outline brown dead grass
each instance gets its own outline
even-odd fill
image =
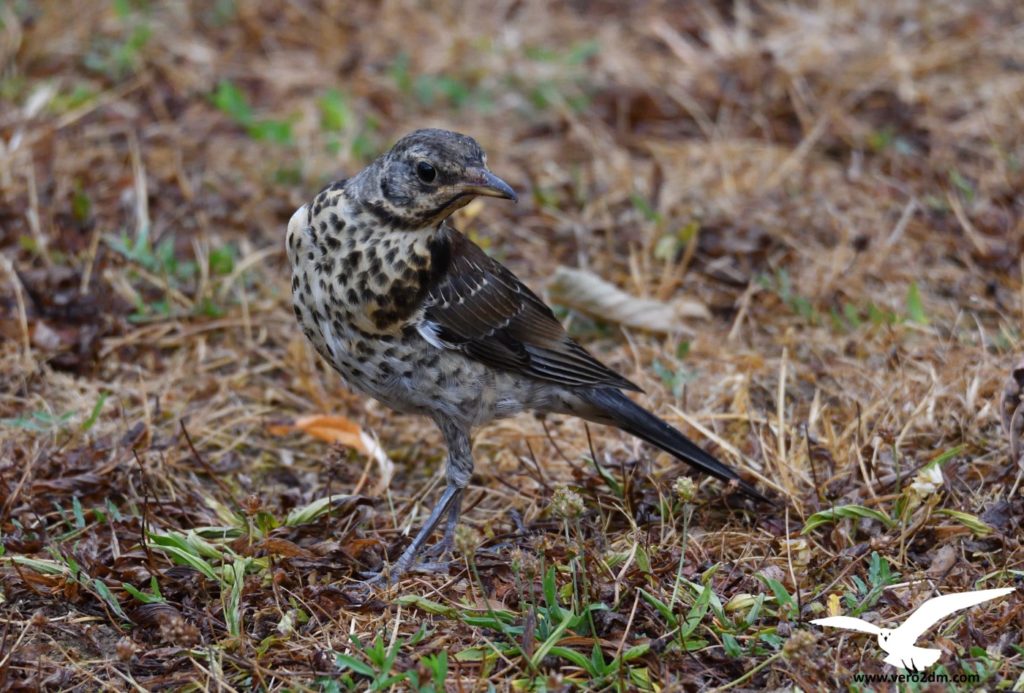
[[[456,566],[447,579],[411,575],[397,594],[419,594],[462,611],[503,606],[528,621],[532,579],[508,568],[514,548],[563,568],[585,546],[586,603],[607,603],[591,634],[563,642],[589,656],[596,635],[606,658],[647,643],[651,650],[632,663],[664,690],[744,687],[844,688],[855,671],[882,672],[873,643],[803,625],[833,595],[854,594],[876,551],[914,588],[886,590],[872,610],[877,620],[897,619],[930,593],[1015,584],[1024,575],[1022,475],[999,424],[999,394],[1019,354],[1024,313],[1024,12],[1017,2],[648,3],[629,11],[615,3],[549,3],[133,2],[67,1],[14,2],[0,9],[0,336],[0,526],[6,555],[0,564],[0,688],[316,688],[338,676],[333,653],[351,651],[350,634],[406,638],[427,623],[429,637],[401,651],[396,670],[415,669],[422,654],[448,652],[451,690],[507,689],[515,679],[559,689],[588,680],[565,659],[547,658],[532,672],[521,655],[503,655],[485,667],[456,655],[499,634],[396,602],[392,593],[359,607],[343,591],[355,573],[393,554],[429,508],[444,452],[431,426],[350,394],[307,347],[291,316],[282,229],[294,209],[410,128],[438,125],[475,135],[488,151],[490,166],[525,194],[519,206],[474,205],[456,222],[538,289],[558,264],[585,267],[637,295],[698,298],[712,309],[683,357],[676,337],[631,333],[572,314],[569,325],[598,355],[647,390],[646,403],[771,489],[781,501],[774,510],[722,503],[717,483],[702,483],[687,537],[671,485],[684,467],[611,430],[590,430],[596,455],[627,491],[619,499],[588,462],[588,435],[580,422],[519,418],[486,427],[474,440],[478,466],[463,516],[485,544],[475,558],[480,580]],[[244,581],[241,635],[230,637],[218,585],[153,550],[143,533],[220,526],[358,489],[365,495],[311,524],[233,540],[234,551],[266,561]],[[985,664],[988,687],[1021,685],[1024,602],[1017,596],[967,614],[936,639],[951,674]],[[684,543],[683,576],[708,582],[722,600],[767,594],[765,610],[737,639],[744,652],[730,656],[720,622],[708,615],[694,635],[708,641],[689,655],[667,646],[665,622],[637,590],[669,600]],[[376,434],[397,465],[389,491],[373,495],[378,468],[361,456],[300,436],[274,437],[268,426],[318,412],[344,415]],[[262,140],[210,99],[225,79],[246,94],[256,119],[290,122],[290,143]],[[199,268],[192,274],[124,259],[107,241],[144,230]],[[811,514],[844,503],[871,507],[898,519],[892,526],[846,519],[800,535]],[[897,517],[912,478],[925,464],[949,450],[942,487]],[[572,528],[547,512],[554,491],[565,484],[581,490],[588,511]],[[325,128],[319,103],[330,88],[344,93],[350,118],[340,129]],[[799,599],[797,618],[787,618],[758,574],[775,578]],[[687,227],[698,229],[693,248],[659,256],[658,239]],[[168,605],[142,608],[121,586],[147,587],[155,575]],[[44,574],[18,557],[59,561],[72,557],[83,573]],[[217,273],[207,259],[231,246],[234,266]],[[114,614],[94,581],[105,584],[128,618]],[[110,393],[91,428],[82,426],[105,393]],[[310,620],[279,629],[298,609]]]

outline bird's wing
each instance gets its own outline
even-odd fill
[[[894,635],[902,639],[908,639],[910,643],[915,641],[937,622],[957,611],[1006,595],[1014,591],[1014,588],[1010,587],[943,595],[927,600],[896,630]]]
[[[812,624],[858,631],[871,634],[876,635],[882,630],[876,626],[862,619],[845,616],[833,616],[810,621]]]
[[[475,244],[453,229],[444,226],[436,239],[442,246],[433,256],[447,259],[441,272],[436,272],[423,304],[423,317],[418,327],[420,333],[434,345],[462,351],[471,357],[493,367],[568,386],[605,386],[640,391],[639,387],[601,363],[569,337],[550,309],[508,269],[488,256]]]

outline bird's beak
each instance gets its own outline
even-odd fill
[[[466,173],[465,181],[462,187],[465,192],[476,195],[496,197],[515,201],[519,198],[511,186],[485,168],[469,168]]]

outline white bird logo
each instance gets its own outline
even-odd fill
[[[940,649],[915,647],[915,641],[937,622],[957,611],[1010,594],[1015,588],[1009,587],[943,595],[925,601],[902,625],[894,629],[880,628],[862,619],[845,616],[835,616],[812,620],[813,624],[858,631],[876,635],[878,644],[888,655],[884,659],[885,663],[913,671],[922,670],[934,664],[942,654]]]

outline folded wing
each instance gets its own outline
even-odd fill
[[[437,240],[446,245],[447,268],[437,275],[426,296],[422,320],[417,327],[420,333],[434,345],[462,351],[471,357],[493,367],[572,387],[604,386],[639,391],[639,387],[601,363],[569,337],[549,308],[510,271],[489,257],[477,246],[455,230],[444,227]]]

